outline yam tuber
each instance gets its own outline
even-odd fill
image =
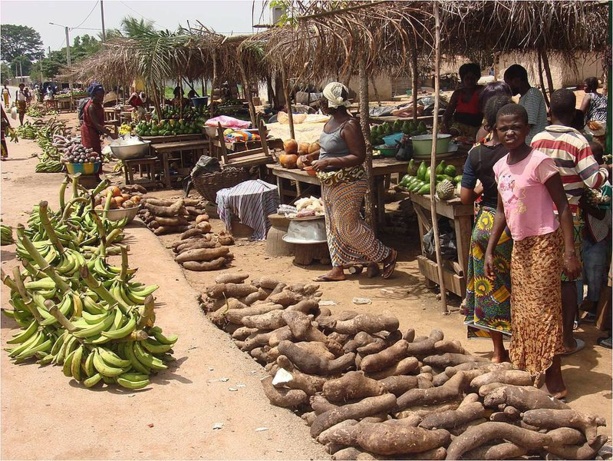
[[[353,365],[355,358],[355,353],[348,353],[338,358],[331,360],[321,356],[310,354],[303,348],[289,341],[285,340],[280,342],[278,346],[280,353],[287,356],[294,366],[305,373],[319,375],[332,375],[345,371]]]
[[[520,370],[496,370],[481,375],[475,378],[471,381],[470,386],[473,390],[478,390],[484,385],[496,382],[521,386],[530,386],[534,384],[534,380],[530,373]]]
[[[179,263],[184,263],[188,261],[211,261],[218,258],[226,256],[229,252],[229,249],[226,247],[220,247],[216,248],[205,248],[191,249],[184,252],[180,253],[175,257],[175,261]],[[229,296],[238,297],[242,297],[232,294]],[[248,285],[243,285],[246,287],[251,287]]]
[[[287,290],[283,290],[282,292],[270,295],[267,299],[272,302],[283,305],[285,307],[295,304],[302,300],[303,296],[297,293]]]
[[[377,414],[390,411],[396,406],[396,397],[392,394],[383,394],[383,395],[365,398],[359,402],[345,405],[325,412],[319,415],[313,423],[310,429],[311,436],[316,438],[325,430],[347,419],[358,419]],[[356,445],[351,443],[345,445]]]
[[[417,379],[415,376],[399,375],[397,376],[390,376],[378,381],[383,387],[384,391],[387,392],[392,393],[397,396],[401,395],[410,389],[417,387]]]
[[[196,228],[191,228],[181,234],[180,238],[181,240],[185,240],[193,237],[200,238],[203,236],[203,232],[200,229]]]
[[[263,314],[251,316],[246,316],[242,318],[242,324],[247,327],[256,328],[260,330],[275,330],[286,325],[286,322],[283,317],[284,311],[282,310],[274,310]]]
[[[419,426],[427,429],[440,428],[449,429],[468,423],[484,416],[486,412],[482,402],[473,402],[465,405],[460,405],[459,409],[435,413],[425,416]]]
[[[390,313],[383,312],[382,314],[359,314],[349,320],[338,320],[332,328],[336,332],[348,334],[356,334],[361,331],[373,334],[382,331],[392,332],[398,329],[399,323],[398,319]]]
[[[542,447],[550,444],[551,438],[549,435],[524,429],[510,424],[495,422],[487,422],[480,425],[470,427],[462,434],[453,439],[447,449],[447,460],[457,460],[462,458],[464,454],[493,440],[506,440],[515,444],[528,450],[537,450]]]
[[[451,353],[446,353],[438,355],[428,355],[423,358],[423,363],[438,369],[444,369],[449,366],[457,365],[461,363],[472,362],[489,362],[488,359],[465,354]],[[420,356],[420,354],[413,354],[412,355]],[[420,344],[418,343],[411,343],[411,345],[416,344]],[[411,354],[410,350],[408,354]]]
[[[216,299],[224,297],[228,297],[241,298],[246,296],[252,293],[257,291],[257,287],[251,285],[239,283],[220,283],[206,288],[206,292],[209,297]]]
[[[593,443],[596,439],[598,427],[607,425],[605,419],[599,416],[583,414],[567,407],[567,409],[556,409],[540,407],[540,408],[525,411],[522,415],[522,421],[527,424],[540,428],[549,429],[555,429],[563,427],[569,427],[579,429],[584,433],[588,443]],[[520,406],[514,405],[514,406],[521,410]]]
[[[167,206],[155,205],[151,199],[149,199],[143,202],[143,206],[155,216],[158,217],[174,217],[178,215],[180,211],[184,204],[183,199],[179,199],[171,205]]]
[[[178,216],[168,217],[160,216],[156,216],[154,219],[162,226],[170,227],[177,226],[188,226],[189,222],[184,217]]]
[[[312,396],[321,391],[326,381],[327,380],[323,377],[305,374],[297,370],[286,371],[284,367],[283,370],[291,375],[291,379],[284,384],[287,387],[293,389],[302,389],[307,395]]]
[[[592,442],[586,441],[580,432],[570,428],[558,428],[547,433],[552,438],[552,443],[545,448],[546,451],[554,455],[563,459],[574,460],[595,459],[600,450],[608,440],[607,436],[603,434],[597,435]]]
[[[404,340],[401,340],[380,352],[369,355],[363,358],[360,364],[360,369],[367,373],[373,373],[381,371],[390,367],[401,360],[406,357],[407,353],[408,342]]]
[[[153,232],[156,236],[174,233],[181,233],[187,230],[189,228],[186,226],[164,226],[160,225],[157,221],[153,221],[160,227],[155,227],[150,225],[150,227],[154,229]]]
[[[218,270],[224,267],[227,263],[226,257],[220,257],[209,261],[187,261],[181,264],[185,269],[193,271],[205,271]]]
[[[398,398],[398,411],[408,408],[415,405],[429,405],[454,401],[461,400],[464,392],[468,386],[469,382],[463,372],[459,372],[443,385],[439,387],[434,387],[427,389],[410,389]]]
[[[508,442],[504,442],[494,445],[484,445],[476,448],[465,453],[463,457],[466,459],[479,459],[490,460],[513,459],[518,459],[527,454],[528,450],[525,448],[516,444]]]
[[[533,387],[526,386],[520,387],[511,385],[507,385],[496,389],[484,398],[484,404],[486,407],[495,408],[502,404],[506,405],[510,405],[521,411],[526,411],[536,409],[556,409],[561,410],[570,409],[569,406],[557,399],[553,399],[545,392]]]
[[[369,377],[379,380],[389,377],[397,375],[404,375],[409,374],[418,369],[419,365],[419,361],[414,357],[406,357],[390,367],[384,370],[374,373],[368,373]]]
[[[234,273],[226,273],[228,272],[217,275],[215,278],[215,283],[219,284],[232,283],[238,284],[244,282],[249,276],[248,274]]]
[[[247,316],[250,316],[264,314],[272,310],[282,309],[282,306],[273,304],[268,304],[264,305],[261,305],[243,308],[244,309],[230,309],[226,311],[222,314],[226,321],[233,324],[242,325],[242,319]]]
[[[195,221],[197,225],[198,224],[202,222],[207,222],[209,221],[209,217],[208,214],[204,214],[199,212],[202,210],[198,210],[196,209],[195,211],[197,214]],[[192,212],[188,207],[188,213],[189,211],[191,215],[192,213]]]
[[[304,391],[297,389],[277,389],[272,384],[273,377],[267,376],[261,380],[265,395],[273,405],[285,408],[295,408],[308,402],[309,398]]]
[[[349,446],[357,446],[370,453],[387,456],[402,455],[424,452],[448,445],[451,436],[447,430],[428,430],[411,426],[400,420],[391,420],[381,423],[371,423],[361,422],[337,432],[332,432],[327,435],[330,441]],[[311,432],[319,419],[322,415],[314,423],[311,427]]]
[[[347,402],[372,396],[381,395],[384,391],[384,386],[376,380],[366,377],[363,372],[357,371],[349,371],[339,378],[330,380],[324,384],[322,394],[329,402]]]

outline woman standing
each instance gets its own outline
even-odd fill
[[[462,136],[474,139],[481,124],[483,119],[482,109],[479,104],[479,97],[483,87],[477,83],[481,76],[481,71],[479,65],[474,63],[467,63],[460,67],[459,72],[461,83],[461,87],[453,92],[448,105],[443,115],[442,132],[451,134],[453,136]]]
[[[584,82],[584,87],[585,95],[582,101],[580,109],[585,116],[585,122],[596,121],[606,125],[607,115],[607,99],[604,95],[597,93],[598,83],[598,79],[595,77],[589,77]]]
[[[20,82],[18,91],[16,92],[17,110],[19,117],[20,125],[23,125],[23,123],[27,107],[27,94],[25,90],[25,84]]]
[[[575,277],[581,269],[574,246],[572,217],[558,168],[552,158],[540,151],[533,149],[524,143],[530,131],[527,110],[519,104],[507,104],[497,112],[496,128],[499,139],[510,152],[495,164],[493,168],[498,185],[498,197],[497,212],[485,256],[485,272],[491,278],[499,271],[495,260],[494,250],[507,224],[514,241],[511,262],[511,299],[513,336],[510,349],[510,359],[515,367],[537,375],[537,382],[544,373],[547,390],[556,398],[564,398],[567,393],[561,370],[561,356],[565,351],[562,339],[562,292],[559,275],[564,271],[569,277]],[[559,221],[554,212],[554,205],[559,214]]]
[[[3,107],[0,106],[1,112],[1,128],[0,132],[1,136],[1,149],[0,160],[5,161],[8,157],[8,149],[6,141],[6,135],[7,131],[11,130],[11,125],[7,115]]]
[[[470,150],[463,171],[461,193],[462,204],[472,205],[479,196],[480,200],[471,239],[467,278],[466,297],[464,301],[465,325],[486,331],[493,341],[494,354],[491,361],[497,363],[509,360],[503,342],[503,334],[511,334],[510,289],[510,277],[509,268],[513,243],[508,227],[503,233],[494,251],[494,256],[497,269],[496,276],[490,280],[485,273],[485,253],[493,225],[496,212],[498,192],[493,169],[494,164],[508,153],[508,149],[499,140],[495,130],[496,116],[499,109],[511,102],[511,96],[495,96],[489,99],[485,107],[485,122],[484,127],[489,139],[477,145]]]
[[[81,126],[81,141],[84,147],[91,148],[100,155],[102,150],[100,138],[101,135],[111,136],[111,132],[104,126],[104,110],[102,103],[105,94],[103,86],[99,84],[93,84],[87,89],[91,99],[86,103],[83,112],[83,123]]]
[[[395,269],[397,254],[395,250],[387,247],[375,237],[374,233],[360,216],[360,209],[368,186],[363,165],[366,155],[365,142],[358,121],[348,113],[348,89],[341,83],[333,82],[324,87],[322,109],[331,115],[320,136],[320,157],[312,163],[321,183],[328,244],[333,268],[328,273],[317,278],[316,281],[338,281],[345,280],[344,268],[359,264],[383,263],[383,268],[381,274],[383,278],[389,278]],[[304,155],[301,160],[308,164],[309,159]]]

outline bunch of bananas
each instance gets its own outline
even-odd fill
[[[157,289],[158,285],[146,285],[132,280],[137,269],[128,268],[128,251],[126,246],[118,247],[122,257],[121,266],[108,265],[105,255],[109,253],[109,240],[114,241],[121,232],[121,227],[115,227],[107,235],[106,230],[119,224],[108,222],[91,210],[91,196],[85,198],[73,177],[73,199],[66,205],[62,199],[61,213],[50,213],[46,202],[41,202],[29,218],[30,226],[27,230],[21,224],[17,229],[17,253],[25,270],[16,267],[11,277],[2,271],[1,279],[11,290],[10,304],[14,309],[2,311],[15,320],[22,330],[6,342],[12,346],[7,349],[10,357],[17,363],[35,359],[41,365],[60,364],[64,374],[90,387],[99,383],[116,384],[129,389],[139,389],[148,385],[150,375],[167,367],[166,362],[172,360],[171,349],[177,340],[177,336],[167,337],[155,323],[153,292]],[[89,237],[92,228],[98,233],[96,242]],[[85,216],[91,216],[91,228],[87,227]],[[61,198],[69,181],[64,181]],[[82,244],[76,245],[77,236],[81,236]],[[83,247],[92,249],[86,253],[82,251]],[[89,211],[79,214],[80,209]]]
[[[24,124],[16,128],[17,134],[20,137],[24,139],[29,139],[33,140],[37,138],[38,128],[36,127],[27,120]]]
[[[0,245],[4,246],[5,245],[9,245],[15,242],[14,241],[12,234],[12,229],[10,226],[6,226],[2,224],[0,224]]]

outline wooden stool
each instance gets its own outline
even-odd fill
[[[123,160],[125,171],[125,181],[127,185],[132,184],[145,182],[148,183],[156,184],[160,182],[155,179],[155,174],[157,158],[153,157],[148,158],[144,158]],[[145,177],[145,181],[135,181],[134,176],[134,172],[137,167],[141,178]]]

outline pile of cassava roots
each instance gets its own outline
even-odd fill
[[[216,284],[205,289],[201,306],[213,323],[230,334],[238,347],[249,354],[266,369],[267,376],[261,380],[265,394],[272,404],[297,411],[310,427],[311,436],[325,446],[334,459],[517,459],[525,458],[570,459],[594,459],[608,439],[597,430],[607,424],[604,418],[579,412],[542,391],[529,373],[513,369],[509,363],[495,364],[486,359],[468,354],[459,342],[445,339],[442,331],[434,330],[427,336],[416,336],[415,330],[399,331],[399,319],[387,312],[366,314],[349,311],[334,314],[326,307],[319,305],[319,285],[297,284],[288,286],[267,276],[247,284],[248,275],[223,273],[215,277]]]

